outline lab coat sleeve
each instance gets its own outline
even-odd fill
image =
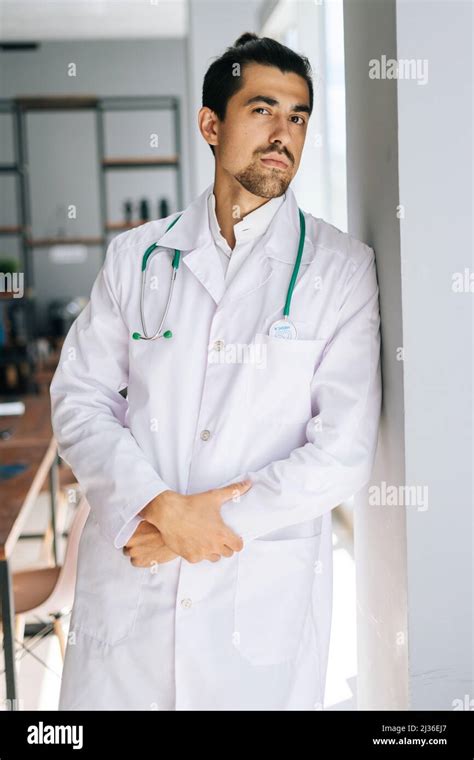
[[[346,279],[335,328],[311,383],[312,408],[314,415],[306,427],[307,443],[291,451],[288,458],[274,461],[258,470],[241,473],[232,480],[250,479],[254,485],[245,494],[222,505],[221,514],[227,525],[245,540],[251,540],[274,530],[319,517],[356,493],[369,481],[375,456],[381,403],[380,342],[380,320],[374,251],[365,245],[363,261],[352,268]]]
[[[89,302],[71,326],[63,344],[59,362],[50,387],[53,431],[56,439],[60,456],[70,465],[104,535],[119,549],[125,545],[142,519],[137,513],[156,496],[169,488],[156,471],[128,428],[124,425],[127,402],[119,392],[128,385],[128,364],[130,333],[123,319],[117,295],[115,274],[118,254],[115,237],[108,247],[104,263],[93,285]]]

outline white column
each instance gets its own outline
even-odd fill
[[[399,221],[396,215],[398,200],[397,114],[397,89],[395,81],[369,79],[369,60],[383,55],[396,56],[396,32],[395,5],[392,1],[380,3],[369,0],[344,0],[346,90],[348,228],[350,233],[375,248],[381,300],[382,336],[382,366],[384,393],[377,457],[371,485],[382,487],[383,482],[397,486],[404,483],[404,419],[403,364],[397,357],[397,348],[403,345],[402,332],[401,260]],[[357,709],[405,710],[408,704],[407,587],[405,509],[398,506],[370,506],[367,490],[354,499],[354,524],[358,618],[357,622],[358,660]]]

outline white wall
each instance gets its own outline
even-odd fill
[[[379,449],[372,483],[417,488],[416,500],[410,503],[400,489],[396,505],[370,506],[364,495],[359,496],[356,512],[356,546],[359,618],[359,658],[358,703],[360,709],[461,709],[473,696],[473,548],[472,446],[473,294],[452,292],[453,273],[474,272],[472,229],[472,4],[423,0],[345,0],[349,231],[375,247],[381,296],[384,397]],[[414,78],[407,80],[368,78],[368,61],[382,57],[428,61],[428,83],[423,85]],[[397,361],[397,349],[403,345],[404,361]]]
[[[398,81],[400,200],[406,210],[401,225],[402,275],[404,335],[406,482],[428,487],[429,507],[425,512],[407,508],[410,678],[412,709],[451,710],[468,694],[473,698],[473,506],[472,473],[473,468],[472,423],[473,293],[452,291],[452,275],[467,268],[473,273],[472,183],[473,167],[472,123],[473,89],[472,48],[472,3],[466,2],[410,1],[397,3],[398,58],[428,60],[429,83],[420,86],[413,81]]]

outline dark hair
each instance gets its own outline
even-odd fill
[[[232,46],[228,47],[223,54],[212,63],[205,74],[202,93],[202,106],[212,109],[222,122],[225,117],[228,100],[242,87],[242,76],[233,76],[233,69],[234,65],[239,63],[241,75],[245,65],[250,63],[278,67],[283,73],[291,72],[300,76],[307,82],[309,93],[309,105],[311,114],[313,107],[313,88],[311,67],[307,58],[298,54],[289,48],[268,37],[260,38],[255,34],[247,32],[239,37]],[[210,145],[211,149],[214,155],[214,146]]]

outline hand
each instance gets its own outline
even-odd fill
[[[170,490],[162,492],[141,511],[140,515],[159,530],[165,543],[168,547],[191,563],[196,563],[205,559],[216,561],[222,556],[229,557],[243,548],[243,541],[225,523],[220,514],[221,505],[226,501],[244,494],[252,485],[249,480],[191,495],[183,495]]]
[[[122,550],[124,555],[130,557],[131,564],[137,567],[149,567],[156,563],[160,564],[175,559],[178,555],[166,546],[159,530],[153,525],[144,519],[137,527],[134,533]]]

